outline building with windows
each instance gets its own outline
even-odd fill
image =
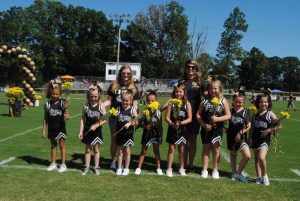
[[[116,79],[116,74],[117,74],[116,70],[117,64],[116,62],[105,62],[106,66],[105,75],[105,80],[108,81],[112,81]],[[137,81],[139,81],[141,77],[141,64],[139,63],[120,62],[119,62],[118,69],[119,69],[125,64],[129,64],[132,70],[133,75],[133,79]]]

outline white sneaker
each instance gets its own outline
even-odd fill
[[[140,168],[136,168],[135,173],[136,175],[140,175],[141,173],[141,169]]]
[[[236,180],[237,178],[237,174],[236,173],[232,173],[231,180]]]
[[[266,175],[262,177],[262,183],[267,186],[271,185],[270,184],[269,179],[267,175]]]
[[[100,167],[98,167],[94,169],[95,171],[95,175],[98,175],[96,176],[100,175]]]
[[[206,170],[202,170],[201,173],[201,177],[206,179],[207,177],[208,179],[208,171]]]
[[[82,175],[84,176],[88,174],[89,170],[88,166],[87,168],[86,166],[83,170]]]
[[[157,175],[163,175],[163,173],[162,169],[159,168],[157,169],[156,170]]]
[[[236,175],[236,179],[242,182],[248,182],[246,178],[241,174],[242,175]]]
[[[127,176],[129,173],[129,169],[125,168],[123,171],[122,175],[125,176]]]
[[[48,166],[47,171],[52,171],[57,169],[57,167],[56,163],[52,163]]]
[[[186,176],[185,169],[181,168],[180,170],[179,168],[179,174],[182,176]]]
[[[65,164],[61,164],[58,172],[62,173],[66,171],[67,170],[67,166]]]
[[[212,174],[212,178],[215,179],[219,179],[219,172],[217,170],[213,170]]]
[[[122,173],[122,169],[117,169],[116,171],[116,175],[121,175]]]
[[[255,180],[256,185],[257,184],[261,184],[262,182],[262,178],[261,177],[257,177]]]
[[[166,175],[166,176],[171,177],[173,177],[172,170],[170,167],[168,170],[167,168]]]

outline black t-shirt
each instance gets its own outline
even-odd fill
[[[183,80],[179,81],[184,83],[186,88],[188,101],[190,102],[192,110],[192,114],[194,114],[197,112],[201,99],[204,95],[204,92],[207,91],[207,82],[205,81],[198,82],[196,79],[191,79],[187,80]]]
[[[111,107],[118,108],[116,107],[121,106],[121,94],[126,93],[129,88],[129,86],[125,85],[119,85],[119,86],[113,93],[112,90],[112,85],[114,84],[111,84],[108,89],[107,94],[108,95],[112,97],[111,103]],[[139,95],[138,90],[136,86],[133,86],[136,88],[136,92],[133,96],[133,100],[139,100]]]

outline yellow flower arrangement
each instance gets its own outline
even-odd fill
[[[38,100],[39,100],[43,97],[40,95],[35,95],[35,99]]]
[[[249,109],[252,115],[256,115],[257,113],[257,109],[255,105],[251,105]]]
[[[210,100],[212,101],[211,102],[212,104],[218,106],[216,105],[221,105],[220,99],[218,98],[214,98]]]
[[[152,111],[153,111],[157,110],[160,104],[159,103],[155,101],[155,102],[152,103],[147,105],[147,108],[151,110]]]
[[[117,115],[117,111],[113,106],[109,111],[110,116],[116,117]]]
[[[73,84],[72,82],[64,82],[62,85],[62,89],[65,90],[69,90],[70,88]]]
[[[147,121],[151,120],[150,119],[150,113],[149,109],[146,109],[145,112],[145,114],[144,114]]]
[[[180,99],[175,98],[173,99],[172,100],[173,105],[174,104],[179,108],[181,108],[183,103],[182,104],[182,100]]]
[[[24,93],[22,89],[19,87],[12,87],[11,89],[10,87],[6,93],[6,96],[10,98],[22,98],[24,97]]]
[[[282,111],[281,114],[280,112],[281,117],[288,119],[290,118],[290,114],[287,112]]]

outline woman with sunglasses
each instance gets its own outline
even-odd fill
[[[206,82],[201,78],[202,74],[197,61],[192,58],[185,63],[184,78],[178,82],[183,83],[186,87],[188,101],[190,102],[192,110],[192,122],[187,125],[187,129],[186,136],[187,142],[185,150],[185,164],[187,164],[187,172],[195,172],[194,165],[193,163],[196,152],[197,143],[196,143],[199,132],[200,126],[196,119],[196,114],[202,98],[208,94],[207,86],[207,82]]]
[[[139,96],[138,89],[134,83],[134,80],[133,80],[131,67],[127,64],[124,64],[120,69],[118,73],[117,78],[109,87],[107,93],[107,99],[104,103],[105,108],[106,107],[110,105],[112,109],[112,107],[117,108],[122,105],[121,104],[121,95],[126,92],[131,91],[133,94],[133,105],[136,109],[137,111]],[[110,168],[115,170],[116,168],[116,154],[117,150],[116,139],[116,135],[113,135],[117,132],[116,127],[116,119],[110,116],[109,123],[111,135],[111,145],[110,149],[111,155],[111,163]]]

